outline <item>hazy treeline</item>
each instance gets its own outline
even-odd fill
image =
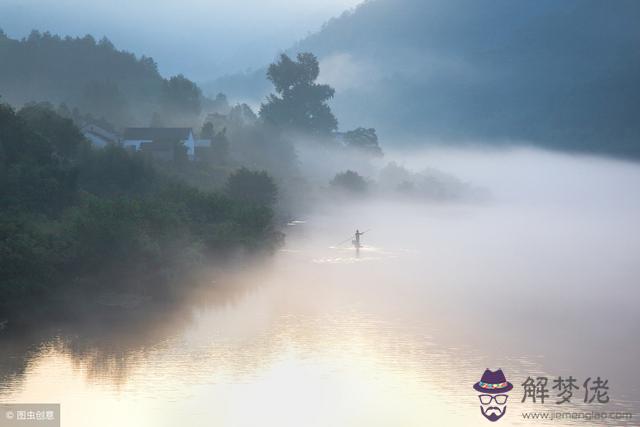
[[[640,57],[636,54],[640,36],[640,3],[634,0],[606,1],[601,0],[521,1],[433,0],[426,5],[423,0],[372,0],[363,3],[353,11],[331,20],[318,32],[312,34],[291,48],[288,53],[311,51],[317,55],[326,72],[325,82],[334,85],[337,91],[331,107],[347,126],[373,125],[390,144],[426,144],[430,141],[462,142],[473,141],[489,144],[529,143],[549,148],[610,154],[638,159],[640,155],[640,123],[637,119],[640,108]],[[206,90],[225,91],[231,96],[260,97],[264,92],[262,70],[244,75],[228,76],[206,85]]]
[[[281,190],[281,208],[292,209],[307,205],[316,188],[329,183],[325,174],[335,166],[331,158],[339,157],[352,168],[370,168],[370,162],[384,155],[375,129],[361,127],[345,132],[338,132],[339,119],[328,105],[336,90],[329,85],[318,82],[320,65],[315,55],[306,51],[293,58],[285,54],[281,55],[271,64],[263,77],[273,85],[273,92],[264,98],[256,114],[247,104],[224,107],[227,97],[219,93],[216,99],[220,113],[208,115],[199,135],[214,140],[214,145],[228,148],[228,164],[266,171],[275,177]],[[315,173],[319,168],[323,173]]]
[[[203,97],[199,87],[184,76],[179,75],[166,79],[161,76],[153,59],[145,56],[137,58],[134,54],[116,49],[107,38],[97,41],[90,35],[79,38],[65,37],[34,31],[26,38],[19,40],[11,39],[0,30],[0,92],[5,102],[20,106],[30,102],[47,101],[56,104],[65,104],[71,111],[75,108],[98,119],[104,119],[116,127],[157,125],[172,126],[196,125],[204,105],[211,101]]]
[[[361,199],[365,197],[383,197],[405,202],[409,200],[418,201],[443,202],[484,202],[490,199],[490,194],[488,190],[463,181],[454,176],[432,168],[428,168],[420,172],[415,172],[393,161],[387,164],[371,177],[366,177],[351,169],[336,174],[329,184],[329,190],[335,195]]]

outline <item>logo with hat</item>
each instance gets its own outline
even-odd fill
[[[506,405],[508,398],[508,392],[514,387],[511,383],[507,381],[502,370],[491,371],[487,368],[478,382],[473,385],[474,389],[479,392],[480,408],[482,415],[490,421],[494,422],[500,419],[506,412]]]

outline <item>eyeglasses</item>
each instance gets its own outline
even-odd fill
[[[495,395],[483,394],[478,396],[480,400],[483,405],[487,405],[491,403],[492,399],[493,401],[494,399],[497,404],[502,405],[506,403],[508,398],[508,395],[503,394],[499,395]]]

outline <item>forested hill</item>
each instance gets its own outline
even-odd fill
[[[19,40],[11,39],[0,31],[0,94],[2,101],[17,106],[36,101],[46,101],[56,104],[65,103],[70,109],[77,108],[83,113],[88,113],[98,118],[104,118],[118,127],[130,125],[147,125],[156,112],[157,121],[162,114],[173,118],[176,112],[186,115],[198,113],[202,102],[199,87],[180,75],[166,81],[160,74],[153,59],[143,56],[139,58],[131,53],[119,50],[106,38],[97,41],[90,35],[81,38],[63,37],[34,31],[26,38]]]
[[[376,127],[388,144],[410,141],[421,144],[424,139],[495,142],[524,141],[555,148],[592,151],[640,158],[640,2],[633,0],[606,1],[602,0],[371,0],[350,12],[328,22],[321,31],[306,38],[290,51],[311,51],[320,58],[324,78],[338,90],[331,107],[342,120],[341,127],[348,128],[356,123]],[[232,84],[238,85],[238,79],[227,78],[214,88],[235,97]]]

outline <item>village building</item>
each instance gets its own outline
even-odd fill
[[[119,137],[115,134],[104,129],[96,125],[92,124],[87,124],[80,129],[85,138],[90,141],[93,146],[100,148],[105,146],[108,144],[114,144],[119,142]]]
[[[122,141],[122,145],[126,148],[136,151],[142,151],[149,154],[153,159],[164,161],[175,161],[186,152],[186,157],[190,160],[195,160],[196,147],[197,143],[191,128],[162,128],[155,127],[151,128],[129,128],[125,129]]]

